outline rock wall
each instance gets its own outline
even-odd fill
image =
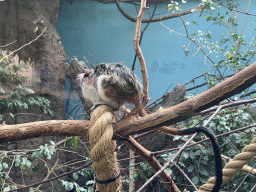
[[[14,41],[17,40],[16,42],[4,48],[12,51],[17,49],[35,39],[46,28],[45,32],[43,34],[39,39],[18,51],[21,60],[25,60],[30,59],[35,62],[35,66],[37,74],[37,77],[40,77],[42,81],[40,85],[41,89],[46,89],[63,90],[62,88],[56,85],[63,84],[64,74],[63,66],[65,57],[65,52],[60,38],[56,30],[56,26],[58,15],[59,0],[39,0],[35,1],[25,0],[9,0],[7,1],[0,1],[0,45],[5,45]]]
[[[65,74],[64,70],[65,52],[60,37],[56,30],[56,25],[58,16],[59,0],[7,0],[3,1],[0,1],[0,46],[8,44],[16,40],[13,44],[6,46],[0,48],[5,49],[9,51],[13,51],[27,44],[29,44],[17,52],[21,60],[27,60],[29,59],[35,63],[32,79],[40,78],[41,82],[31,84],[37,95],[43,96],[51,101],[51,108],[55,113],[54,117],[47,116],[45,115],[41,117],[34,115],[18,115],[6,123],[8,124],[17,123],[23,123],[40,120],[53,119],[63,119],[63,100],[64,80]],[[40,164],[41,169],[39,173],[34,173],[31,171],[22,171],[18,168],[13,167],[12,171],[10,175],[15,183],[26,185],[37,182],[42,181],[47,174],[47,169],[42,162],[37,162],[33,161],[32,165]],[[13,143],[5,150],[18,149],[34,149],[49,142],[49,140],[58,141],[64,138],[47,137],[47,138],[42,137],[42,138],[31,139]],[[43,184],[40,190],[45,191],[64,191],[63,187],[54,185],[51,182],[46,184]],[[39,114],[39,109],[34,108],[29,111],[25,111],[21,109],[13,109],[13,114],[26,112],[27,113]],[[66,158],[65,153],[58,152],[59,164],[62,164]],[[58,157],[53,157],[49,165],[52,167]],[[57,175],[63,173],[67,169],[60,169],[55,172]],[[35,42],[30,42],[36,39],[41,33],[45,29],[44,33]]]

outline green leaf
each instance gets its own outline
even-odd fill
[[[189,156],[189,154],[185,152],[183,152],[183,157],[187,159]]]
[[[8,164],[6,163],[4,163],[2,164],[3,168],[4,169],[8,168]],[[0,165],[1,165],[1,164],[0,163]]]
[[[73,149],[76,150],[78,145],[78,137],[76,136],[72,136],[71,140]]]
[[[192,23],[197,25],[199,24],[194,21],[191,21]]]
[[[173,141],[180,140],[181,136],[174,136]]]
[[[202,175],[207,176],[208,176],[208,174],[205,169],[200,169],[199,171]]]
[[[40,168],[40,164],[38,164],[34,166],[33,165],[32,170],[34,172],[38,172]]]
[[[172,170],[169,168],[167,168],[166,170],[171,176],[173,174]]]
[[[4,88],[3,90],[0,86],[0,93],[3,94],[5,93]]]
[[[210,39],[211,39],[211,36],[208,34],[206,34],[206,37]]]
[[[86,185],[91,185],[95,183],[95,181],[94,180],[90,180],[86,182]]]
[[[198,184],[199,180],[197,176],[196,176],[192,178],[192,182],[196,185]]]
[[[201,154],[201,150],[197,150],[195,153],[195,155],[200,155]]]
[[[188,172],[192,172],[194,169],[194,165],[190,165],[188,168]]]
[[[78,178],[78,172],[74,172],[73,175],[73,177],[76,181]]]
[[[20,155],[18,155],[17,157],[16,155],[15,161],[15,165],[16,167],[20,165]]]

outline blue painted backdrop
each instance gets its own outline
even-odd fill
[[[80,61],[85,57],[95,65],[104,62],[121,62],[131,68],[134,58],[135,53],[133,45],[133,40],[135,28],[135,23],[128,20],[119,12],[115,4],[105,4],[94,1],[77,0],[72,4],[65,3],[59,11],[57,28],[68,56],[76,56]],[[211,64],[200,51],[194,58],[191,54],[186,57],[182,45],[188,44],[190,40],[185,37],[172,33],[162,26],[160,22],[155,23],[151,23],[144,34],[141,47],[148,68],[149,84],[149,96],[154,100],[162,96],[171,85],[170,91],[178,82],[185,83],[208,70]],[[188,18],[188,22],[194,20],[199,24],[197,25],[191,23],[188,27],[189,34],[198,33],[198,30],[205,31],[211,31],[212,38],[209,42],[214,42],[219,39],[222,33],[228,32],[227,28],[215,25],[211,22],[207,22],[202,17],[198,17],[199,13],[196,13]],[[185,34],[185,30],[180,18],[175,18],[163,22],[163,24],[179,33]],[[250,39],[254,36],[255,17],[249,17],[243,34]],[[137,14],[134,4],[120,3],[124,10],[135,18]],[[75,101],[66,105],[65,113],[65,118],[72,108],[79,105],[79,101]],[[167,4],[162,4],[157,7],[156,17],[159,17],[160,11],[162,14],[167,12]],[[190,1],[181,8],[184,10],[198,5],[198,1]],[[238,13],[238,24],[242,26],[245,15]],[[135,73],[141,78],[140,66],[137,59]],[[144,18],[148,18],[148,13],[152,13],[154,5],[149,5],[150,9],[146,10]],[[248,1],[240,1],[243,10],[247,10]],[[256,2],[252,1],[250,12],[255,14]],[[218,63],[218,59],[212,54],[210,55],[214,62]],[[197,50],[196,47],[192,45],[190,49],[194,54]],[[65,87],[66,91],[70,89],[70,84],[68,80]],[[76,114],[75,110],[68,116],[72,116]],[[77,120],[82,116],[76,116]],[[146,25],[142,24],[142,29]],[[200,91],[207,90],[205,88]]]

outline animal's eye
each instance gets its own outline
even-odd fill
[[[93,71],[91,68],[90,70],[86,70],[84,74],[84,77],[88,77]]]

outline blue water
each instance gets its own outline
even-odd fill
[[[67,3],[62,6],[58,16],[57,28],[66,51],[67,55],[71,57],[75,56],[80,60],[84,60],[84,57],[94,65],[105,62],[121,62],[131,68],[134,58],[135,53],[133,45],[133,40],[135,28],[135,23],[128,20],[120,13],[114,3],[109,4],[105,4],[94,1],[77,0],[72,4]],[[162,96],[170,86],[169,92],[173,89],[178,82],[185,83],[191,80],[191,78],[198,76],[211,68],[211,64],[199,50],[195,57],[192,55],[197,52],[197,48],[192,42],[190,48],[191,53],[186,57],[182,46],[190,42],[187,38],[170,32],[158,22],[156,23],[151,23],[144,34],[141,47],[147,65],[149,80],[149,95],[152,101]],[[188,27],[189,34],[198,33],[198,30],[212,32],[210,42],[215,42],[224,32],[228,32],[227,28],[215,25],[211,22],[207,22],[202,17],[198,17],[199,13],[195,13],[186,20],[191,22]],[[175,18],[167,21],[163,21],[163,24],[181,34],[186,34],[185,29],[180,18]],[[248,17],[244,35],[250,38],[254,35],[253,28],[255,28],[255,17]],[[121,3],[121,5],[127,13],[135,17],[137,14],[134,4]],[[167,12],[167,4],[158,5],[156,14]],[[181,8],[184,10],[196,6],[197,4],[190,1]],[[137,59],[135,73],[142,79],[139,63]],[[239,25],[242,26],[245,16],[238,13]],[[146,10],[144,18],[148,18],[148,12],[152,13],[154,5],[150,5],[150,8]],[[217,63],[220,60],[213,54],[208,55]],[[255,11],[256,3],[252,3],[250,12]],[[203,77],[195,83],[198,84],[205,82]],[[65,91],[70,89],[69,82],[66,82]],[[247,10],[247,3],[244,3],[243,10]],[[196,21],[199,25],[191,24],[192,20]],[[206,86],[199,91],[207,90]],[[192,87],[194,85],[188,85],[186,88]]]

